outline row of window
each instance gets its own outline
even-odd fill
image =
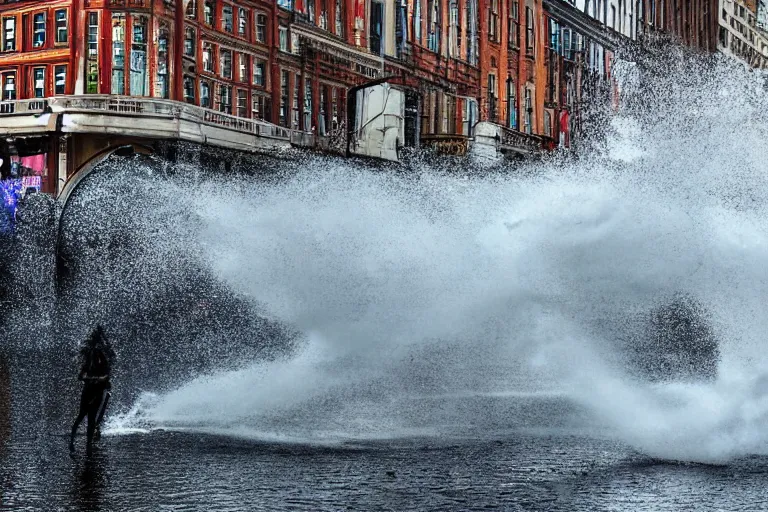
[[[329,131],[338,129],[340,120],[340,101],[342,97],[342,90],[322,83],[319,88],[319,98],[315,98],[312,87],[312,79],[306,76],[302,93],[300,86],[300,76],[283,69],[281,73],[281,94],[278,109],[278,124],[296,130],[315,131],[321,135],[327,135]],[[261,119],[271,122],[273,114],[271,97],[257,90],[251,90],[204,78],[199,80],[199,106],[214,109],[226,114],[247,118]],[[195,104],[195,79],[190,76],[184,76],[185,101]],[[318,101],[318,118],[313,120],[312,115],[314,101]]]
[[[312,80],[309,76],[304,78],[302,98],[301,76],[286,70],[281,70],[280,99],[278,114],[278,124],[295,130],[315,131],[320,135],[327,135],[329,131],[338,129],[341,118],[339,104],[343,97],[342,90],[322,83],[319,88],[319,99],[313,96]],[[313,101],[318,101],[318,117],[313,124],[312,116]]]
[[[344,0],[305,0],[303,13],[308,19],[312,23],[322,29],[327,31],[332,29],[333,33],[339,37],[344,37],[344,25],[343,21],[344,17]],[[333,23],[331,28],[329,28],[329,19],[333,18]],[[330,7],[333,7],[333,12],[331,13]]]
[[[20,91],[19,70],[15,69],[0,70],[0,83],[2,87],[2,101],[14,101],[21,95],[33,98],[41,98],[53,95],[65,95],[68,67],[65,63],[60,65],[47,65],[31,67],[26,71],[27,75],[26,85],[22,85],[26,92]]]
[[[424,0],[414,0],[412,22],[412,26],[408,27],[405,21],[405,11],[402,11],[401,32],[405,32],[397,42],[399,46],[404,41],[411,41],[411,33],[416,44],[425,44],[430,51],[437,53],[446,53],[451,57],[465,60],[472,65],[476,65],[478,61],[478,29],[476,16],[477,10],[477,0],[467,0],[465,8],[460,12],[457,0],[448,0],[449,4],[448,35],[447,48],[442,48],[442,30],[443,26],[442,15],[442,0],[426,0],[426,12],[422,15],[423,4]],[[467,27],[466,34],[462,30],[462,24]]]
[[[508,78],[506,84],[506,106],[507,118],[505,121],[506,126],[515,130],[519,129],[518,122],[518,114],[517,87],[513,79]],[[501,121],[499,114],[499,99],[497,95],[497,84],[495,74],[488,74],[488,106],[487,115],[490,121],[499,123]],[[523,130],[525,133],[532,134],[534,130],[534,115],[532,89],[525,86],[524,93],[524,105]]]
[[[68,9],[57,9],[52,11],[46,10],[22,16],[18,15],[2,17],[2,52],[8,52],[38,50],[48,48],[55,45],[64,45],[69,42]],[[31,37],[24,37],[25,34],[31,34]]]
[[[202,44],[202,67],[203,71],[216,74],[222,78],[243,83],[249,82],[256,86],[264,87],[267,83],[267,64],[264,59],[218,46],[205,40]]]
[[[196,0],[189,0],[186,10],[186,18],[198,20],[200,15],[197,3],[202,3],[202,21],[211,28],[230,33],[244,39],[252,40],[256,42],[267,44],[269,26],[267,13],[262,11],[254,11],[225,2],[218,2],[214,0],[204,0],[200,2]]]

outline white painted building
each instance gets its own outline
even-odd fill
[[[768,0],[759,0],[758,3],[757,22],[758,28],[764,31],[768,31]]]
[[[764,69],[768,67],[768,35],[758,27],[758,20],[757,13],[753,13],[746,5],[745,0],[720,0],[720,7],[718,45],[718,50],[727,55],[733,56],[743,60],[754,67]]]

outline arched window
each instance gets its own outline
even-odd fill
[[[168,54],[169,30],[167,25],[161,24],[158,35],[157,58],[157,80],[156,84],[155,97],[167,99],[169,96],[169,83],[168,64],[169,58]]]

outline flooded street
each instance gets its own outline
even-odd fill
[[[566,435],[537,435],[513,434],[502,440],[444,440],[416,439],[332,447],[273,444],[186,433],[164,433],[104,437],[91,459],[68,456],[64,437],[54,435],[14,439],[4,448],[0,473],[2,510],[133,511],[182,510],[198,511],[295,510],[315,511],[322,510],[541,510],[574,511],[619,510],[764,510],[768,499],[765,483],[767,458],[750,458],[725,467],[671,464],[653,461],[615,444]]]
[[[251,511],[426,510],[441,511],[495,510],[578,511],[619,510],[651,511],[674,510],[764,510],[768,500],[765,482],[768,457],[746,457],[723,466],[671,463],[652,459],[589,429],[584,417],[550,398],[495,397],[484,400],[441,399],[441,406],[466,412],[472,407],[497,410],[494,429],[489,423],[456,427],[452,434],[370,440],[276,441],[255,434],[249,438],[181,431],[156,430],[149,433],[107,432],[98,443],[91,458],[85,456],[83,434],[77,438],[77,452],[71,457],[66,447],[69,424],[76,411],[76,381],[55,365],[25,356],[31,367],[16,359],[16,372],[12,372],[12,423],[4,432],[0,453],[0,510],[94,511]],[[502,424],[518,425],[504,431]]]

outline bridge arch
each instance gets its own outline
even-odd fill
[[[122,155],[126,156],[137,153],[141,154],[148,155],[153,153],[153,149],[145,144],[136,142],[112,146],[97,151],[88,157],[86,161],[79,166],[67,179],[57,197],[62,209],[62,215],[69,198],[83,180],[112,155]]]

